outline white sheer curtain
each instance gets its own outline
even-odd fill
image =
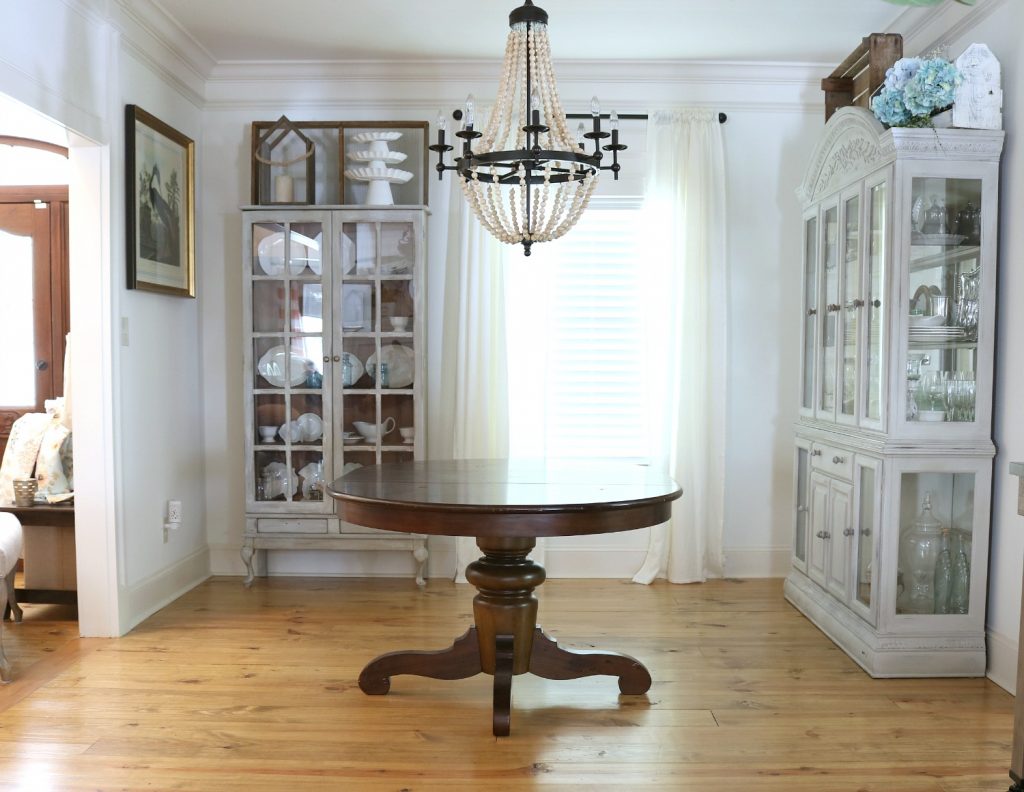
[[[503,458],[508,456],[508,383],[506,337],[504,268],[507,247],[486,232],[469,209],[461,191],[459,180],[453,177],[450,199],[445,285],[441,398],[451,427],[453,459]],[[456,541],[456,581],[464,582],[465,565],[479,557],[474,538],[459,537]]]
[[[683,489],[683,497],[674,503],[671,522],[652,528],[647,556],[634,581],[646,584],[661,576],[675,583],[697,582],[722,574],[722,537],[724,494],[726,319],[725,312],[725,184],[723,144],[716,111],[690,109],[652,114],[647,126],[647,175],[644,204],[646,257],[650,263],[650,309],[647,314],[648,336],[665,338],[658,358],[647,361],[651,448],[650,460],[673,476]]]

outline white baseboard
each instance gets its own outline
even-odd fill
[[[203,547],[171,566],[131,586],[123,588],[121,593],[122,613],[121,625],[122,635],[157,611],[178,598],[205,580],[210,576],[210,554],[207,547]]]
[[[1018,656],[1018,642],[992,630],[986,630],[987,654],[987,677],[1011,694],[1015,696]]]
[[[730,548],[724,549],[725,563],[725,576],[732,578],[782,578],[788,575],[791,565],[791,552],[788,546],[778,547]]]

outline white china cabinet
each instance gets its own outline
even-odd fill
[[[993,443],[991,439],[999,162],[1003,140],[1002,131],[946,129],[884,129],[866,109],[844,108],[829,120],[797,193],[804,205],[800,417],[796,428],[793,559],[785,596],[873,676],[979,676],[985,674],[985,615]]]
[[[262,551],[286,549],[355,550],[409,550],[417,562],[417,582],[422,585],[427,552],[425,537],[370,529],[341,521],[323,487],[354,466],[419,459],[424,456],[423,284],[425,252],[425,208],[372,208],[244,209],[244,428],[246,527],[241,553],[247,568],[246,585],[251,584]]]

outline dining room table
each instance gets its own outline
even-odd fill
[[[636,658],[610,651],[574,651],[561,647],[537,625],[538,601],[533,591],[545,581],[545,569],[529,556],[538,538],[611,533],[659,525],[670,519],[672,502],[683,494],[674,480],[650,466],[628,461],[586,459],[498,460],[396,462],[365,466],[349,472],[328,485],[328,494],[337,501],[340,518],[352,524],[397,532],[474,538],[483,556],[467,565],[466,578],[478,591],[473,601],[474,625],[447,648],[436,651],[408,650],[385,653],[368,662],[359,676],[359,688],[368,695],[384,695],[390,690],[392,677],[408,674],[444,680],[464,679],[482,673],[493,676],[492,732],[496,736],[510,735],[512,677],[527,673],[555,681],[599,675],[616,676],[621,695],[645,695],[653,681],[647,668]]]

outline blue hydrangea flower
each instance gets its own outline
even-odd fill
[[[922,63],[921,58],[901,58],[891,67],[886,71],[885,86],[887,89],[898,91],[903,90],[908,81],[916,74]]]
[[[902,91],[885,87],[871,100],[871,108],[878,120],[889,126],[903,126],[910,120],[911,116],[904,104]]]
[[[928,116],[934,111],[948,106],[953,103],[956,88],[960,80],[959,72],[953,64],[941,59],[931,59],[923,62],[904,87],[904,103],[912,116]]]

